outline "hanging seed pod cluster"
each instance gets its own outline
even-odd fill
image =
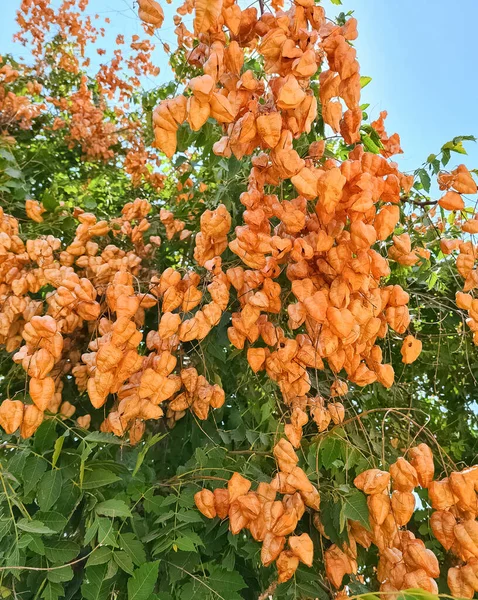
[[[478,465],[461,471],[451,472],[448,477],[431,482],[429,486],[429,497],[434,511],[430,520],[432,532],[444,548],[457,558],[457,566],[449,568],[447,577],[448,585],[453,596],[471,599],[478,590],[478,480]]]
[[[194,15],[194,36],[200,40],[188,56],[189,63],[205,73],[190,80],[183,95],[162,102],[155,111],[154,124],[157,147],[171,157],[175,151],[178,127],[186,120],[192,130],[199,130],[211,116],[223,129],[224,135],[212,150],[222,157],[253,155],[247,190],[239,198],[245,208],[243,225],[237,227],[228,248],[246,265],[229,268],[225,275],[236,292],[241,309],[233,313],[228,335],[231,342],[238,350],[247,347],[247,358],[254,373],[263,370],[278,384],[293,417],[285,432],[295,447],[299,446],[303,428],[309,413],[323,431],[332,418],[335,424],[343,419],[343,408],[340,402],[326,410],[321,399],[306,397],[311,387],[308,369],[323,370],[325,360],[336,375],[344,370],[349,381],[361,387],[377,381],[389,388],[394,380],[393,366],[383,363],[382,350],[376,342],[387,335],[388,327],[403,335],[409,326],[408,295],[400,286],[382,286],[382,279],[390,274],[388,259],[410,266],[422,259],[412,251],[409,234],[394,236],[387,256],[380,252],[380,243],[390,239],[400,218],[401,194],[409,193],[414,177],[404,176],[388,158],[401,150],[397,134],[387,136],[384,126],[385,113],[374,123],[382,142],[382,155],[367,153],[359,143],[342,163],[324,156],[325,140],[312,143],[303,158],[294,147],[294,140],[311,131],[320,102],[323,120],[349,144],[361,142],[360,76],[356,53],[350,42],[357,38],[356,19],[350,18],[341,28],[326,20],[323,8],[308,1],[294,3],[289,9],[259,15],[254,7],[243,10],[234,2],[189,2],[183,8]],[[200,264],[214,255],[211,239],[222,250],[225,243],[222,232],[198,236],[195,256]],[[265,68],[263,79],[243,66],[252,50],[259,55]],[[269,318],[287,311],[288,333]],[[281,200],[278,190],[287,183],[296,194],[291,200]],[[320,70],[319,97],[309,83]],[[346,394],[347,384],[342,381],[340,394],[332,388],[332,396]]]
[[[147,202],[139,199],[124,206],[121,218],[98,222],[95,216],[78,209],[75,214],[80,222],[73,241],[64,247],[60,239],[49,236],[24,243],[18,235],[18,221],[2,212],[0,225],[2,250],[1,279],[2,304],[1,329],[2,341],[10,352],[21,346],[13,356],[14,362],[21,364],[26,373],[31,404],[7,399],[0,405],[0,424],[8,434],[20,429],[22,437],[30,437],[43,421],[45,413],[72,417],[76,409],[68,402],[62,402],[63,378],[71,372],[80,392],[86,391],[94,408],[101,408],[112,394],[116,400],[100,429],[121,436],[129,431],[132,444],[140,440],[144,432],[146,420],[166,417],[171,426],[190,409],[201,419],[206,419],[210,408],[220,408],[225,400],[224,392],[218,384],[210,384],[193,366],[178,369],[176,354],[182,343],[204,338],[220,319],[229,302],[229,283],[217,260],[205,294],[199,288],[200,276],[193,272],[182,273],[170,268],[159,274],[149,266],[154,245],[145,241],[143,235],[151,227],[147,217],[152,206]],[[145,356],[137,351],[144,338],[145,313],[149,310],[161,313],[158,330],[147,331],[145,342],[149,353]],[[43,206],[30,200],[25,209],[35,220],[42,219]],[[109,242],[109,232],[129,242],[131,249],[127,251]],[[54,289],[47,293],[45,302],[30,297],[47,285]],[[78,425],[89,427],[91,414],[79,416]],[[146,276],[145,292],[135,288],[134,282]],[[200,303],[202,308],[186,319]],[[224,219],[223,206],[216,211]],[[231,223],[226,217],[225,235]],[[166,400],[168,404],[163,411],[161,404]]]
[[[299,459],[290,442],[282,438],[273,450],[279,470],[270,483],[261,482],[255,491],[251,491],[251,482],[238,473],[233,475],[225,488],[217,488],[213,492],[208,489],[203,489],[195,494],[196,505],[202,514],[208,518],[229,519],[229,529],[233,535],[237,535],[244,529],[248,529],[254,539],[262,543],[261,552],[261,561],[265,568],[276,562],[279,583],[287,581],[292,577],[301,562],[310,567],[313,561],[313,542],[308,534],[292,535],[307,508],[318,511],[320,507],[320,496],[317,489],[298,465]],[[281,500],[276,499],[278,493],[282,496]]]
[[[370,533],[362,528],[361,536],[355,541],[367,549],[372,543],[377,547],[379,554],[377,573],[381,591],[393,594],[405,589],[420,588],[432,593],[439,593],[435,580],[440,574],[439,563],[434,553],[406,527],[413,515],[416,503],[413,491],[418,486],[430,489],[434,475],[434,463],[431,449],[424,443],[409,449],[410,462],[401,457],[389,467],[389,471],[382,471],[378,469],[367,470],[356,477],[354,481],[355,486],[366,494],[370,517]]]

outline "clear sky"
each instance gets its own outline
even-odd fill
[[[373,80],[363,92],[364,102],[370,102],[369,115],[375,119],[381,110],[388,110],[387,129],[389,133],[399,132],[405,154],[400,160],[402,170],[412,170],[420,165],[430,153],[439,151],[442,144],[457,135],[478,135],[478,79],[477,75],[478,47],[473,25],[478,21],[478,0],[342,0],[344,7],[332,6],[328,0],[322,2],[331,16],[341,11],[354,10],[359,23],[359,38],[356,43],[362,75],[372,76]],[[132,5],[134,0],[90,0],[88,13],[111,17],[111,28],[117,33],[143,33]],[[2,15],[0,22],[0,53],[13,52],[17,57],[22,55],[23,48],[10,42],[15,29],[15,12],[21,0],[0,0]],[[175,47],[174,27],[172,21],[176,0],[171,7],[162,1],[166,16],[164,26],[159,32],[159,38]],[[454,155],[450,165],[464,161],[471,168],[478,168],[478,144],[468,143],[469,157]],[[160,79],[167,80],[168,72],[163,52],[158,53],[158,63],[163,67]],[[192,21],[190,17],[185,20],[187,25]]]

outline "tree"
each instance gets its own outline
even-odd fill
[[[175,17],[178,50],[169,54],[175,80],[168,85],[143,90],[144,77],[158,74],[151,52],[165,15],[155,0],[138,2],[146,38],[117,36],[113,55],[95,70],[93,56],[106,54],[99,45],[108,32],[85,12],[87,2],[64,1],[59,8],[23,0],[18,14],[19,40],[31,49],[30,65],[4,55],[0,64],[0,326],[1,358],[0,587],[1,597],[170,599],[183,598],[315,598],[388,592],[394,597],[444,593],[471,598],[478,589],[478,554],[475,380],[478,320],[474,236],[478,230],[471,199],[478,187],[466,165],[447,166],[473,137],[463,135],[447,143],[412,174],[403,174],[390,158],[401,151],[399,135],[385,132],[385,113],[370,124],[359,90],[371,80],[360,76],[354,43],[358,24],[350,13],[330,20],[320,5],[301,0],[283,10],[281,0],[244,8],[229,0],[187,1]],[[192,33],[182,17],[193,14]]]

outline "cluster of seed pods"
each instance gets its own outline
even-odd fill
[[[478,512],[478,465],[458,471],[453,471],[445,478],[431,482],[428,489],[431,505],[434,510],[430,520],[431,528],[434,535],[446,550],[456,557],[456,566],[451,567],[448,571],[448,585],[453,596],[464,598],[472,598],[478,589],[478,524],[477,520]]]
[[[112,395],[116,400],[101,426],[101,430],[123,435],[129,430],[131,443],[137,443],[144,432],[146,419],[160,419],[165,413],[170,427],[190,409],[200,419],[206,419],[210,408],[219,408],[225,402],[224,392],[218,384],[211,384],[190,364],[178,369],[176,354],[183,343],[204,338],[219,321],[229,302],[229,285],[218,256],[209,265],[207,288],[200,291],[200,275],[191,271],[183,274],[171,268],[159,273],[152,267],[152,252],[162,241],[154,236],[145,244],[144,234],[150,229],[150,203],[139,199],[124,206],[121,217],[99,222],[92,214],[76,209],[74,215],[80,221],[74,239],[66,245],[52,235],[24,242],[20,239],[17,220],[0,212],[0,240],[2,251],[0,271],[2,310],[0,321],[2,341],[10,352],[22,345],[12,359],[26,371],[30,403],[14,399],[4,401],[0,408],[0,423],[8,434],[20,428],[22,437],[30,437],[46,416],[60,412],[61,417],[72,417],[77,407],[62,401],[64,377],[72,373],[80,392],[87,392],[93,408],[101,408]],[[43,222],[44,209],[39,202],[29,200],[26,207],[28,215],[38,222]],[[147,310],[154,311],[159,321],[157,330],[144,331]],[[227,220],[221,235],[225,236],[230,225],[230,216],[220,207],[209,216]],[[30,298],[47,285],[54,289],[46,293],[44,301]],[[79,426],[88,427],[92,416],[88,413],[77,418]],[[128,245],[134,249],[126,250],[110,242],[112,236],[121,238],[121,246]],[[150,353],[145,355],[139,350],[143,340]],[[205,228],[209,222],[207,215],[202,215]],[[159,405],[167,400],[168,404],[165,411]],[[204,228],[209,239],[213,230]]]
[[[306,397],[311,389],[310,371],[325,369],[325,361],[336,376],[344,370],[349,381],[361,387],[377,381],[389,388],[394,380],[393,366],[383,363],[382,350],[376,342],[386,336],[388,328],[404,335],[409,327],[408,294],[399,286],[383,286],[382,279],[390,274],[389,259],[410,266],[430,255],[413,251],[409,234],[394,235],[387,256],[386,241],[391,238],[400,217],[401,195],[410,192],[414,176],[404,176],[388,158],[401,150],[398,135],[388,136],[384,126],[385,112],[374,124],[382,143],[382,155],[365,152],[361,142],[360,78],[356,52],[349,42],[357,38],[356,21],[352,18],[340,27],[326,20],[324,9],[307,0],[294,3],[287,11],[277,4],[276,11],[258,15],[255,8],[242,9],[232,0],[225,2],[187,2],[182,9],[194,13],[194,35],[200,39],[187,58],[190,63],[205,73],[190,80],[184,94],[160,103],[154,114],[156,145],[169,156],[175,154],[177,131],[185,119],[192,130],[199,130],[210,116],[222,126],[224,135],[214,146],[214,152],[224,157],[253,155],[247,190],[241,196],[244,224],[237,227],[228,248],[246,265],[227,269],[226,275],[237,294],[241,309],[233,314],[228,336],[235,348],[247,348],[248,363],[255,372],[264,370],[278,385],[293,414],[286,433],[297,448],[308,408],[322,431],[329,415],[338,423],[343,417],[342,409],[326,411],[321,400]],[[294,149],[293,140],[310,133],[318,115],[318,101],[310,81],[318,72],[321,113],[325,123],[341,134],[347,144],[357,144],[343,163],[324,156],[325,142],[322,138],[312,143],[303,157]],[[224,249],[224,233],[211,231],[198,236],[195,256],[200,265]],[[265,76],[260,79],[244,66],[250,51],[255,50],[263,61]],[[284,201],[276,191],[286,183],[292,191],[291,199]],[[277,322],[287,310],[288,333]],[[210,224],[222,226],[218,218]],[[403,362],[411,362],[412,351]]]
[[[400,458],[390,466],[389,472],[373,469],[361,473],[354,481],[355,486],[366,494],[369,511],[371,532],[363,531],[363,538],[357,542],[367,547],[372,543],[377,546],[380,558],[376,575],[381,583],[380,590],[392,594],[404,589],[421,588],[431,593],[437,593],[438,589],[434,579],[439,576],[440,570],[437,558],[432,551],[426,548],[422,540],[418,539],[406,527],[414,512],[415,504],[414,488],[419,486],[430,489],[434,474],[434,464],[432,452],[428,446],[424,443],[409,449],[410,462],[404,458]],[[392,489],[390,494],[390,481]]]
[[[318,512],[320,505],[320,495],[303,470],[297,465],[299,459],[290,442],[283,438],[274,448],[274,455],[277,461],[279,470],[270,483],[260,482],[255,491],[251,491],[251,481],[235,472],[225,488],[218,488],[213,491],[204,489],[195,494],[196,505],[202,514],[209,518],[229,519],[229,529],[233,535],[239,534],[243,529],[247,529],[255,540],[262,543],[261,552],[261,562],[266,567],[276,562],[279,583],[287,581],[292,577],[301,562],[310,567],[313,561],[313,542],[308,534],[292,535],[307,508]],[[280,500],[276,500],[277,494],[283,495]]]

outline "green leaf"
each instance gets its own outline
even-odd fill
[[[55,532],[59,532],[64,529],[68,521],[63,515],[58,512],[53,511],[45,512],[40,511],[35,514],[36,518],[44,523],[44,524]]]
[[[132,477],[135,477],[139,470],[145,458],[148,451],[157,443],[164,438],[168,434],[156,434],[146,441],[143,447],[139,453],[137,459],[135,467],[132,474]]]
[[[153,592],[158,575],[159,565],[159,561],[154,561],[156,562],[145,563],[135,570],[133,576],[129,579],[127,584],[128,600],[148,600],[149,597]]]
[[[366,87],[372,80],[372,78],[368,76],[361,76],[360,79],[360,85],[362,89]]]
[[[52,212],[56,209],[59,204],[58,200],[51,192],[47,191],[42,195],[41,201],[43,205],[47,211]]]
[[[134,533],[126,533],[120,535],[120,544],[123,549],[130,557],[133,562],[138,566],[146,562],[146,556],[142,542],[137,539]]]
[[[49,581],[45,587],[42,593],[41,597],[45,600],[57,600],[59,598],[64,596],[64,590],[61,584]]]
[[[205,546],[198,534],[190,530],[184,530],[186,531],[181,531],[181,533],[175,541],[176,546],[181,550],[195,552],[198,546]]]
[[[413,588],[400,593],[397,597],[397,600],[438,600],[438,596],[421,589],[415,589]]]
[[[467,154],[467,152],[463,145],[462,141],[458,138],[455,138],[455,139],[449,142],[448,142],[442,146],[442,150],[446,150],[453,151],[460,154]]]
[[[117,547],[116,538],[116,531],[114,527],[114,522],[110,519],[99,517],[98,520],[98,531],[97,538],[99,543],[107,545],[114,547]]]
[[[0,157],[4,158],[6,161],[11,162],[15,162],[15,158],[12,153],[8,151],[4,148],[0,148]]]
[[[366,498],[364,494],[357,490],[342,497],[342,502],[343,502],[341,514],[346,519],[357,521],[368,530],[370,530],[369,513]]]
[[[426,170],[422,168],[417,170],[416,174],[417,174],[420,180],[420,182],[423,188],[426,192],[430,191],[431,184],[431,180],[429,175]]]
[[[48,419],[42,423],[36,432],[34,438],[34,448],[37,453],[41,455],[50,450],[55,441],[57,437],[56,428],[56,421],[53,419]]]
[[[319,454],[322,465],[327,469],[331,467],[335,460],[341,457],[342,453],[342,442],[336,437],[330,434],[324,441],[321,445],[320,448]]]
[[[111,499],[106,501],[105,501],[98,504],[95,509],[97,514],[109,517],[132,517],[131,513],[128,507],[124,501],[120,500]]]
[[[234,593],[246,588],[248,587],[242,576],[237,571],[224,569],[219,567],[211,570],[207,580],[208,585],[215,591],[220,593],[221,596],[228,598]]]
[[[109,433],[104,433],[99,431],[95,431],[88,434],[84,439],[84,441],[89,443],[106,444],[122,445],[123,441],[119,438],[114,435]]]
[[[74,485],[72,481],[68,481],[62,486],[62,491],[56,505],[56,509],[62,514],[69,514],[77,504],[80,500],[82,495],[77,485]]]
[[[5,519],[0,519],[0,540],[4,538],[3,537],[7,535],[12,527],[13,522],[11,518],[3,518]]]
[[[127,573],[133,575],[134,567],[132,559],[125,551],[116,551],[113,556],[114,560],[121,569]]]
[[[74,560],[78,555],[80,551],[80,547],[75,542],[68,540],[61,540],[57,541],[45,540],[45,555],[48,560],[54,563],[59,563],[63,564]]]
[[[112,550],[105,546],[101,546],[92,552],[88,558],[86,565],[86,567],[98,565],[106,563],[111,559],[112,555]]]
[[[61,493],[62,487],[62,475],[60,471],[56,470],[52,470],[44,474],[39,484],[38,489],[37,498],[39,506],[42,511],[49,511],[58,499]]]
[[[429,290],[433,289],[438,279],[438,273],[434,271],[433,271],[427,281],[428,289]]]
[[[70,565],[65,565],[64,567],[50,570],[47,575],[48,580],[55,583],[58,583],[70,581],[73,577],[74,573]]]
[[[36,456],[29,456],[26,460],[22,473],[22,478],[24,482],[24,491],[25,495],[28,495],[30,491],[34,489],[42,476],[45,472],[48,464],[46,460]]]
[[[380,152],[380,148],[372,139],[369,135],[361,135],[361,140],[366,149],[370,152],[375,154],[379,154]]]
[[[204,521],[200,514],[197,510],[180,510],[177,514],[178,521],[186,523],[199,523]]]
[[[105,600],[109,595],[109,591],[112,583],[106,579],[108,568],[108,563],[103,564],[86,568],[86,576],[81,587],[82,598],[86,600]]]
[[[14,179],[21,179],[23,178],[22,173],[21,171],[12,167],[8,167],[4,169],[4,173],[13,178]]]
[[[55,533],[55,531],[46,526],[43,522],[34,519],[30,520],[23,518],[17,522],[17,527],[21,530],[29,533],[38,534],[50,535]]]
[[[52,458],[52,465],[53,469],[55,467],[61,452],[65,440],[65,436],[61,436],[55,441],[53,457]]]
[[[86,471],[83,480],[83,489],[88,490],[95,489],[103,486],[110,485],[115,482],[121,480],[118,476],[111,472],[103,468],[95,468],[92,470]]]
[[[42,538],[37,536],[33,536],[29,544],[28,543],[28,548],[33,552],[42,556],[46,555],[45,554],[45,547]]]
[[[144,508],[146,512],[151,513],[158,515],[161,513],[161,509],[163,505],[164,497],[159,495],[154,495],[154,490],[148,490],[144,495]]]
[[[86,530],[83,542],[84,540],[84,545],[88,545],[94,538],[98,530],[98,520],[94,520],[89,526]]]

